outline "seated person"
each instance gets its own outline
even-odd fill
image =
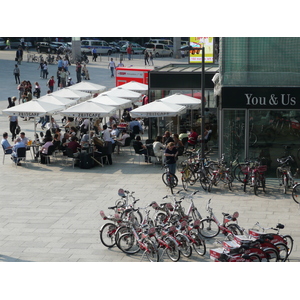
[[[7,139],[8,139],[8,133],[6,132],[3,133],[3,138],[1,142],[2,146],[5,151],[5,154],[11,154],[12,152],[12,148],[14,147],[10,145]]]
[[[194,128],[191,128],[191,131],[189,135],[188,136],[188,145],[193,147],[194,148],[197,142],[197,139],[198,135]]]
[[[26,136],[25,138],[25,134],[26,133],[22,132],[20,134],[21,141],[24,142],[25,145],[27,146],[29,140]]]
[[[163,137],[163,142],[166,146],[169,142],[174,142],[174,140],[171,136],[170,132],[168,131],[166,131]]]
[[[86,148],[90,146],[89,145],[90,140],[92,140],[94,135],[94,131],[90,131],[90,133],[87,133],[83,135],[81,139],[80,144],[82,148]]]
[[[116,140],[116,144],[118,147],[117,155],[118,154],[120,153],[120,147],[124,146],[125,144],[125,142],[126,138],[130,138],[130,135],[126,132],[128,131],[124,130],[122,132],[122,136]]]
[[[148,152],[147,147],[141,142],[141,138],[138,134],[133,142],[133,146],[135,150],[136,153],[143,154],[145,155],[145,162],[147,162],[151,163],[151,158],[148,159]]]
[[[68,116],[67,122],[64,127],[67,131],[72,127],[75,127],[76,125],[74,119],[75,118],[69,117]]]
[[[59,128],[59,126],[53,117],[51,117],[50,122],[49,121],[46,125],[46,129],[50,129],[52,133],[55,133],[57,128]]]
[[[46,130],[45,136],[43,138],[43,143],[46,143],[50,138],[52,141],[53,137],[51,131],[52,130],[47,129],[49,130]]]
[[[60,149],[61,143],[59,134],[55,133],[53,139],[53,141],[52,142],[55,148],[56,149],[58,149],[56,150]]]
[[[47,155],[48,153],[48,148],[53,145],[52,138],[53,137],[47,136],[44,138],[44,142],[45,142],[41,148],[40,151],[39,151],[36,153],[35,158],[38,158],[41,153],[41,155],[43,154]]]
[[[15,144],[12,149],[12,160],[19,166],[21,165],[20,160],[20,158],[17,162],[17,149],[20,148],[26,148],[26,145],[22,142],[20,137],[18,137],[15,142]]]
[[[117,138],[119,136],[120,132],[118,128],[117,129],[117,124],[113,124],[111,132],[111,136],[114,138]]]
[[[76,157],[80,154],[79,153],[78,149],[82,148],[81,147],[81,146],[78,142],[78,138],[75,136],[71,136],[71,141],[68,143],[67,148],[71,149],[73,153],[73,156]]]
[[[163,155],[163,151],[162,151],[165,147],[165,146],[162,142],[162,136],[157,136],[154,142],[153,143],[153,147],[154,155],[160,159],[161,160]]]

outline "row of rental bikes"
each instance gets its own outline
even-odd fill
[[[135,198],[134,193],[119,188],[118,194],[121,198],[117,200],[114,206],[108,208],[112,213],[108,215],[101,209],[100,214],[105,222],[100,229],[100,240],[104,246],[110,248],[115,246],[125,254],[132,255],[142,251],[142,261],[145,257],[151,262],[164,261],[165,254],[172,262],[179,261],[181,256],[190,257],[193,251],[198,255],[204,257],[207,252],[205,240],[216,237],[221,233],[224,237],[223,241],[218,240],[220,247],[209,250],[209,255],[212,260],[218,262],[283,262],[287,261],[293,249],[294,242],[292,236],[279,234],[284,227],[281,223],[274,228],[262,228],[258,222],[253,228],[246,230],[238,224],[238,212],[231,214],[223,213],[223,222],[219,222],[212,209],[210,198],[206,206],[207,216],[203,218],[194,203],[193,199],[198,190],[188,195],[181,190],[176,193],[163,198],[163,202],[159,204],[154,200],[145,207],[136,207],[139,200]],[[188,202],[188,208],[184,207],[183,202]]]
[[[202,159],[200,151],[186,151],[187,159],[181,162],[180,167],[181,179],[182,187],[187,191],[189,186],[193,186],[199,183],[204,191],[212,192],[213,188],[220,184],[226,185],[231,192],[233,188],[233,182],[236,181],[240,183],[244,192],[248,189],[253,190],[254,194],[258,195],[260,189],[266,194],[266,177],[267,165],[263,164],[264,158],[247,160],[242,162],[238,161],[238,157],[228,165],[223,154],[221,158],[216,161],[211,160],[208,155],[211,150],[205,153]],[[284,194],[286,194],[288,190],[292,190],[292,199],[298,204],[300,204],[300,184],[296,180],[299,175],[299,169],[292,171],[292,168],[295,164],[295,158],[290,155],[285,157],[281,157],[277,159],[278,166],[276,172],[279,184]],[[169,187],[172,194],[179,181],[176,175],[172,174],[168,171],[167,166],[165,166],[166,170],[162,175],[162,179],[165,185]]]

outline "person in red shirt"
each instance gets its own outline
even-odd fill
[[[78,156],[79,152],[78,153],[78,148],[81,148],[81,146],[78,142],[78,138],[76,136],[72,136],[71,139],[71,141],[69,142],[67,146],[68,148],[72,149],[74,156]]]
[[[53,92],[55,83],[54,76],[51,76],[51,77],[48,82],[48,86],[50,91],[51,91],[51,94]]]
[[[197,142],[197,139],[198,135],[194,128],[191,128],[191,131],[189,135],[188,136],[188,145],[192,146],[194,148]]]
[[[131,56],[132,52],[131,44],[129,44],[129,45],[126,50],[126,51],[128,55],[128,60],[131,60]]]

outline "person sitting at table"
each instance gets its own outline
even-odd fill
[[[44,139],[45,143],[41,148],[41,149],[38,153],[37,151],[36,158],[38,158],[40,153],[41,157],[41,163],[45,163],[45,155],[49,154],[48,153],[48,150],[50,146],[53,146],[52,137],[53,136],[49,137],[51,136],[46,136]]]
[[[8,139],[8,133],[6,132],[3,133],[3,138],[1,142],[3,148],[5,152],[5,154],[11,154],[12,152],[12,150],[13,146],[11,146],[7,139]]]
[[[53,117],[51,117],[50,122],[47,123],[45,127],[47,127],[45,128],[51,130],[52,133],[55,133],[57,128],[59,128],[59,126]]]
[[[81,134],[86,134],[88,132],[90,124],[90,120],[87,118],[85,118],[80,125],[80,130]]]
[[[90,132],[83,135],[81,139],[80,144],[82,148],[86,148],[90,146],[89,145],[90,140],[92,140],[94,135],[94,131],[90,131]]]
[[[81,146],[78,142],[78,138],[75,136],[71,136],[71,141],[68,143],[67,148],[71,149],[73,153],[73,156],[77,157],[79,154],[78,148],[79,150],[81,147]]]
[[[77,128],[72,126],[69,131],[69,134],[72,136],[77,136],[78,138],[77,132],[78,134],[78,130],[76,129]]]
[[[109,120],[106,124],[108,128],[112,129],[112,127],[115,123],[116,124],[115,118],[112,116],[109,118]]]
[[[70,137],[69,133],[66,132],[63,136],[62,141],[61,139],[61,143],[60,150],[62,150],[64,154],[65,155],[66,155],[65,150],[67,147],[67,146],[70,141]]]
[[[174,139],[172,137],[170,132],[168,131],[166,131],[163,137],[163,142],[166,146],[169,142],[174,142]]]
[[[100,125],[101,121],[98,117],[94,122],[93,126],[93,130],[94,130],[96,135],[99,135],[100,131],[102,130]]]
[[[122,132],[122,136],[120,138],[116,139],[116,146],[118,146],[117,154],[121,153],[120,152],[120,147],[124,146],[125,144],[125,140],[128,138],[130,138],[130,135],[126,132],[128,131],[124,130]]]
[[[117,138],[119,136],[120,132],[118,128],[117,129],[117,124],[113,124],[111,132],[111,136],[114,138]]]
[[[61,143],[60,136],[56,133],[55,133],[53,138],[53,142],[52,140],[55,149],[58,150],[60,149]]]
[[[197,142],[197,139],[198,135],[194,128],[191,128],[191,131],[189,135],[188,136],[188,145],[193,147],[194,149]]]
[[[24,148],[26,147],[24,143],[25,142],[22,142],[20,137],[18,137],[15,142],[15,144],[12,149],[12,155],[11,153],[12,159],[14,162],[15,163],[19,166],[21,165],[20,160],[22,159],[18,159],[18,162],[17,159],[17,149],[20,148]]]
[[[43,138],[43,143],[46,143],[50,138],[52,141],[53,137],[52,134],[50,129],[49,129],[47,130],[46,131],[46,132]]]
[[[148,159],[148,152],[147,147],[141,142],[141,138],[138,134],[133,142],[133,147],[136,153],[140,154],[144,154],[145,156],[145,162],[147,162],[151,163],[151,158]]]
[[[66,131],[70,131],[68,130],[72,127],[75,127],[76,125],[74,119],[75,118],[69,117],[67,118],[67,122],[64,127],[66,130]]]
[[[24,132],[21,132],[20,134],[20,138],[23,143],[24,141],[24,144],[26,145],[26,149],[28,144],[29,139],[26,137]]]
[[[157,157],[160,161],[162,158],[163,154],[162,150],[166,147],[165,146],[162,142],[162,136],[157,136],[154,142],[153,143],[153,149],[155,157]]]

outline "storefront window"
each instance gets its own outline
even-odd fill
[[[231,160],[232,162],[237,156],[241,160],[245,159],[245,116],[246,110],[223,110],[223,123],[222,146],[222,153],[224,153],[227,161]]]

